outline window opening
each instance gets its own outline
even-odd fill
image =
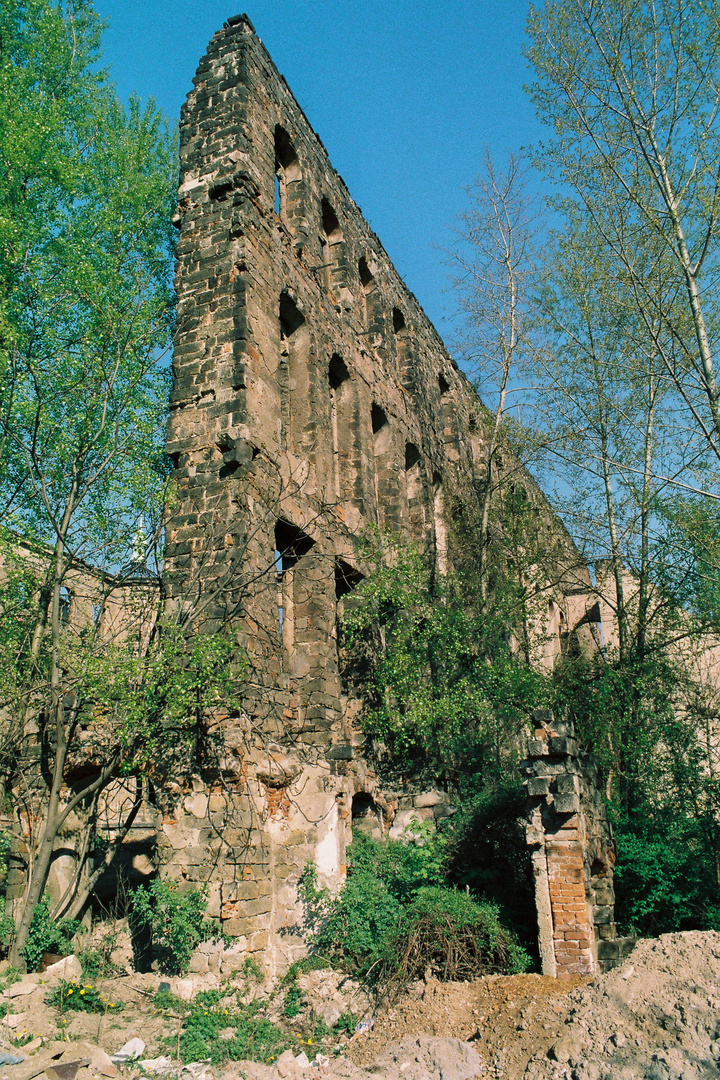
[[[377,817],[379,813],[377,805],[372,797],[367,793],[361,792],[354,795],[352,801],[351,816],[353,820],[357,820],[369,817]]]
[[[278,124],[274,132],[275,152],[275,208],[280,217],[288,224],[297,211],[297,207],[291,204],[296,201],[296,196],[291,200],[291,192],[290,185],[297,185],[301,178],[301,173],[297,154],[287,132]]]
[[[421,460],[421,454],[417,446],[411,443],[406,443],[405,450],[405,470],[408,471]]]
[[[285,657],[290,657],[294,644],[294,597],[292,575],[288,573],[312,548],[315,542],[300,529],[284,519],[279,519],[275,526],[273,563],[275,568],[275,576],[278,587],[277,601],[278,615],[278,628],[281,638]]]
[[[329,384],[332,390],[337,390],[346,381],[351,377],[344,361],[338,354],[334,354],[331,359],[328,370],[328,378]]]
[[[72,594],[68,588],[61,586],[59,600],[59,619],[61,625],[65,625],[69,622],[71,609]]]
[[[340,558],[336,558],[335,563],[335,591],[336,599],[339,600],[344,596],[351,592],[364,580],[364,576],[356,569]]]
[[[380,406],[373,402],[371,409],[371,421],[373,434],[378,434],[389,422],[386,413]]]
[[[281,335],[283,338],[288,339],[306,322],[305,318],[287,292],[283,292],[280,297],[279,310],[279,316]]]
[[[360,258],[358,265],[359,276],[361,284],[365,287],[370,286],[375,280],[369,268],[365,257],[364,256]]]
[[[275,524],[275,533],[276,571],[281,577],[295,566],[299,560],[311,550],[315,543],[313,539],[289,522],[280,518]]]
[[[343,238],[336,212],[327,199],[323,198],[321,203],[322,225],[323,234],[320,238],[321,256],[321,265],[325,287],[329,292],[337,281],[339,267],[338,258],[341,251],[340,245]]]
[[[433,475],[433,505],[436,555],[438,570],[443,575],[447,574],[447,555],[448,545],[442,476],[436,471]]]
[[[338,501],[342,499],[341,454],[340,450],[341,436],[347,455],[348,431],[347,426],[349,422],[347,397],[342,390],[343,385],[349,382],[350,374],[344,360],[337,354],[333,354],[328,367],[328,381],[330,389],[331,409],[332,458],[333,480],[335,496]]]
[[[308,322],[286,289],[280,294],[279,307],[280,352],[278,370],[278,377],[281,399],[281,444],[283,448],[302,454],[313,460],[314,448],[314,434],[311,425],[313,387],[311,383],[311,339]]]
[[[395,334],[401,334],[406,328],[406,323],[402,312],[397,308],[393,308],[392,316],[393,320],[393,329]]]
[[[441,395],[446,394],[450,389],[450,385],[446,378],[441,373],[438,378],[438,382],[439,388]]]
[[[376,281],[369,267],[366,259],[363,255],[358,262],[358,271],[363,293],[364,317],[365,327],[369,332],[382,333],[382,314],[381,303]]]
[[[323,231],[330,242],[334,242],[334,234],[339,232],[339,220],[333,208],[327,199],[323,197],[322,202],[322,219]]]

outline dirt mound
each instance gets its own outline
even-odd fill
[[[525,1072],[525,1080],[557,1080],[568,1077],[577,1080],[708,1080],[720,1076],[720,933],[687,932],[641,941],[621,967],[601,977],[595,984],[570,995],[564,1032],[548,1053],[535,1053]]]
[[[575,988],[586,985],[586,981],[565,982],[535,974],[508,976],[489,976],[470,983],[441,984],[433,980],[413,987],[408,995],[385,1013],[378,1016],[371,1031],[352,1042],[345,1051],[358,1065],[371,1066],[388,1045],[407,1036],[425,1034],[444,1038],[453,1037],[472,1044],[483,1063],[483,1076],[502,1077],[511,1080],[522,1077],[529,1060],[539,1050],[544,1054],[562,1034],[570,996]]]
[[[720,1077],[720,933],[687,932],[641,941],[622,966],[591,983],[579,982],[573,985],[536,975],[494,976],[466,984],[425,984],[376,1021],[373,1031],[345,1051],[359,1064],[369,1066],[390,1041],[422,1032],[441,1037],[453,1036],[468,1041],[480,1055],[486,1076],[514,1080],[701,1080]]]
[[[435,980],[418,983],[390,1009],[376,1011],[357,983],[334,972],[311,972],[297,980],[305,1002],[290,1020],[282,990],[258,987],[264,1016],[285,1024],[293,1047],[278,1060],[211,1065],[202,1062],[182,1068],[173,1049],[183,1020],[179,1012],[157,1012],[155,993],[166,984],[157,975],[130,975],[95,983],[102,995],[117,1004],[102,1014],[80,1013],[60,1015],[47,1003],[50,984],[33,975],[7,987],[4,993],[5,1018],[0,1022],[0,1049],[27,1056],[25,1063],[0,1065],[0,1080],[26,1080],[26,1074],[44,1071],[61,1032],[63,1049],[83,1064],[75,1080],[99,1080],[101,1075],[89,1049],[100,1044],[111,1055],[131,1035],[141,1035],[148,1055],[168,1054],[167,1067],[156,1075],[172,1080],[298,1080],[320,1075],[328,1080],[469,1080],[476,1076],[497,1080],[703,1080],[720,1077],[720,934],[689,932],[640,942],[623,966],[591,983],[582,980],[572,984],[536,975],[490,976],[471,983],[438,984]],[[185,1000],[222,982],[217,975],[170,980],[172,993]],[[339,1012],[365,1018],[352,1038],[337,1026],[319,1041],[314,1032],[321,1019],[327,1031]],[[144,1075],[131,1064],[118,1070],[127,1080]]]

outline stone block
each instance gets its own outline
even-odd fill
[[[556,813],[561,815],[578,813],[580,808],[579,796],[572,794],[556,794],[553,803]]]
[[[617,941],[599,941],[597,944],[597,954],[598,960],[616,960],[620,958],[620,949]]]
[[[433,808],[447,801],[445,794],[439,791],[433,790],[418,795],[413,798],[414,808]]]
[[[530,777],[527,782],[527,793],[529,797],[543,797],[549,793],[550,787],[550,780],[546,777]]]
[[[556,783],[557,792],[560,794],[579,794],[579,779],[577,775],[565,773],[557,776]]]
[[[614,908],[611,906],[597,906],[593,908],[593,920],[596,925],[603,925],[612,922],[614,917]]]
[[[269,934],[267,930],[261,930],[250,935],[248,942],[248,951],[255,952],[263,950],[267,948],[269,943]]]

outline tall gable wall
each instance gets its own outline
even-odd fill
[[[176,467],[177,499],[168,522],[165,583],[169,604],[200,629],[231,623],[250,661],[250,674],[237,707],[217,712],[212,732],[216,753],[196,763],[192,779],[168,788],[161,841],[164,874],[210,884],[210,913],[220,916],[242,950],[263,950],[271,966],[285,963],[300,951],[296,883],[307,861],[316,863],[321,881],[337,887],[344,874],[346,834],[354,795],[373,796],[389,827],[398,803],[380,791],[362,756],[360,706],[343,687],[338,665],[337,620],[342,604],[365,570],[356,557],[356,539],[376,525],[433,552],[441,573],[447,564],[452,504],[477,509],[487,414],[371,230],[245,16],[230,20],[211,41],[182,114],[177,263],[178,318],[168,448]],[[577,565],[577,555],[528,475],[514,462],[504,467],[520,475],[538,508],[538,531],[555,532],[561,560]],[[559,584],[553,594],[557,608],[565,601]]]

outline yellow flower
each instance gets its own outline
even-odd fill
[[[68,991],[68,996],[73,994],[73,990],[71,987]]]
[[[84,988],[80,990],[80,995],[84,995],[85,994],[85,990]]]

